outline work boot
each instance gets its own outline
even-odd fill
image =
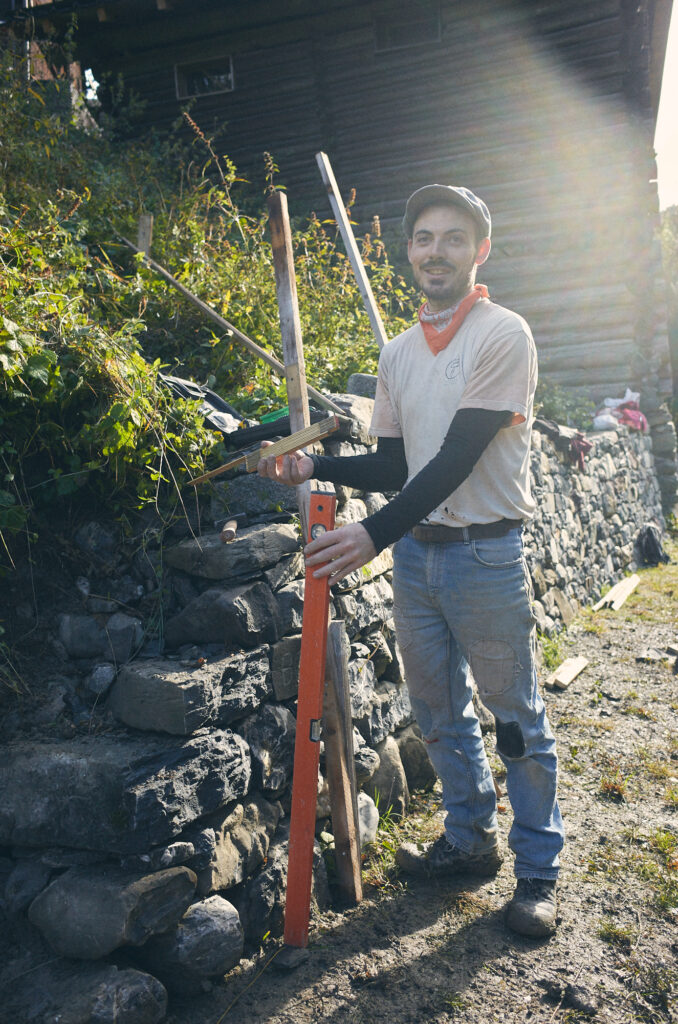
[[[505,911],[505,921],[508,927],[520,934],[532,937],[545,937],[554,934],[556,930],[556,881],[537,878],[519,878],[515,892]]]
[[[451,843],[443,834],[435,842],[423,844],[421,848],[413,843],[406,843],[400,846],[396,852],[396,862],[406,872],[424,877],[453,877],[457,875],[469,875],[488,876],[495,875],[501,866],[503,859],[496,845],[483,854],[474,854],[466,853]]]

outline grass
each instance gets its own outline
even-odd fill
[[[615,923],[612,919],[604,918],[600,923],[597,930],[598,936],[605,942],[618,948],[628,950],[630,949],[635,937],[635,931],[629,926],[622,926]]]
[[[401,844],[408,841],[422,843],[435,840],[441,832],[441,823],[437,813],[439,809],[439,792],[414,792],[411,797],[411,804],[407,815],[402,818],[394,816],[390,807],[381,815],[376,839],[367,851],[364,859],[363,880],[364,887],[375,889],[386,895],[405,891],[406,884],[398,878],[398,869],[395,858],[396,851]]]

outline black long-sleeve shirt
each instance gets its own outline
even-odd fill
[[[376,452],[353,457],[312,456],[315,468],[314,475],[319,479],[355,487],[367,491],[401,491],[388,505],[362,521],[378,552],[401,537],[429,514],[463,483],[490,442],[511,416],[511,412],[469,408],[456,412],[439,452],[404,488],[408,473],[403,438],[379,438]]]

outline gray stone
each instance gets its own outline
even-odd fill
[[[180,922],[166,933],[151,938],[136,956],[139,962],[162,981],[170,992],[190,994],[201,992],[203,980],[222,977],[239,962],[244,950],[244,933],[237,910],[230,902],[218,895],[214,895],[189,907]]]
[[[109,562],[114,559],[120,547],[119,532],[117,528],[101,524],[95,521],[90,521],[76,531],[73,538],[76,545],[86,554],[101,562]]]
[[[385,548],[371,561],[348,575],[335,586],[337,592],[341,593],[361,587],[370,580],[392,571],[393,567],[393,556],[390,548]]]
[[[371,797],[366,793],[362,791],[358,793],[358,811],[361,849],[375,841],[379,824],[379,813],[375,803]]]
[[[358,498],[349,498],[342,506],[336,517],[336,525],[339,526],[359,522],[366,518],[366,507],[363,501]]]
[[[296,489],[277,482],[259,477],[256,473],[239,475],[227,481],[216,483],[211,503],[210,512],[212,519],[217,521],[239,513],[255,516],[282,510],[296,513],[297,509]]]
[[[378,744],[394,731],[409,724],[412,720],[412,714],[409,695],[406,687],[381,679],[373,695],[371,707],[367,713],[357,721],[357,725],[368,744],[378,750]]]
[[[212,580],[227,580],[231,578],[255,575],[298,549],[300,541],[296,528],[291,524],[271,524],[248,527],[238,531],[234,540],[227,544],[222,542],[219,532],[195,538],[189,538],[166,550],[165,557],[168,565],[192,575]]]
[[[5,1024],[58,1024],[159,1024],[165,1018],[167,1007],[167,991],[158,979],[134,969],[120,969],[112,965],[85,962],[75,963],[61,960],[44,965],[37,965],[3,990],[3,1003],[0,1009],[0,1023]]]
[[[205,591],[166,623],[165,634],[166,645],[171,649],[190,643],[224,643],[228,646],[252,647],[264,642],[274,642],[281,635],[279,606],[268,585],[262,582],[255,582],[223,590],[214,588]]]
[[[388,500],[385,495],[379,492],[365,493],[364,500],[368,517],[379,511],[388,504]]]
[[[368,746],[357,728],[353,727],[354,760],[356,775],[357,787],[364,786],[374,774],[378,767],[380,762],[379,757],[375,750]]]
[[[271,840],[279,821],[282,811],[279,804],[267,801],[256,793],[251,800],[228,811],[211,817],[210,824],[214,833],[214,845],[209,862],[198,874],[198,892],[203,895],[219,890],[226,890],[243,881],[265,861]]]
[[[431,790],[437,780],[437,774],[431,762],[426,745],[422,737],[421,731],[417,725],[413,724],[398,732],[395,737],[398,747],[409,790]]]
[[[112,660],[119,664],[124,664],[140,649],[143,639],[143,626],[141,620],[121,612],[117,612],[107,620],[105,628],[108,642],[106,653],[112,656]]]
[[[94,658],[102,655],[106,652],[108,645],[106,634],[104,630],[95,618],[85,615],[64,614],[59,619],[59,639],[70,656],[76,658]]]
[[[155,737],[83,736],[61,742],[7,744],[0,764],[0,845],[55,846],[123,854],[143,853],[176,837],[189,823],[243,796],[249,789],[251,766],[249,752],[243,738],[226,731],[199,734],[180,744]]]
[[[384,576],[380,576],[365,584],[360,590],[336,595],[335,600],[338,616],[345,620],[349,635],[354,636],[359,633],[363,633],[381,625],[386,621],[392,618],[392,610],[393,598],[392,588]]]
[[[255,711],[272,692],[269,667],[268,648],[259,648],[250,652],[239,652],[226,658],[184,668],[180,662],[163,659],[154,659],[135,662],[123,668],[109,698],[109,707],[118,718],[133,728],[187,735],[207,724],[227,725]]]
[[[31,904],[28,914],[30,922],[37,927],[53,949],[61,956],[85,959],[95,959],[105,956],[122,945],[142,945],[153,933],[165,931],[177,922],[190,904],[196,885],[196,875],[185,866],[145,875],[132,875],[118,868],[72,868],[55,880]]]
[[[279,627],[281,636],[299,632],[302,629],[305,585],[304,580],[298,580],[279,589],[275,596],[278,603]]]
[[[375,399],[377,377],[375,375],[363,373],[354,373],[349,376],[346,387],[347,393],[359,396]]]
[[[239,730],[249,743],[255,782],[264,793],[273,796],[279,795],[288,785],[292,774],[296,728],[295,717],[284,706],[274,705],[266,705],[255,715],[248,718],[239,726]]]
[[[195,845],[191,842],[182,841],[153,849],[149,853],[122,858],[120,866],[126,871],[156,871],[184,864],[194,858],[196,853]]]
[[[370,433],[370,428],[374,406],[374,400],[370,398],[351,394],[332,394],[332,399],[355,421],[350,434],[357,440],[365,444],[371,444],[375,439]]]
[[[274,592],[298,579],[303,578],[305,574],[305,561],[302,551],[297,551],[291,557],[280,560],[277,564],[264,572],[264,576],[272,591]]]
[[[348,664],[348,675],[352,717],[361,718],[368,714],[372,707],[377,681],[374,666],[371,660],[364,658],[352,658]]]
[[[92,670],[86,678],[84,684],[89,691],[97,696],[101,696],[107,692],[115,679],[117,670],[115,666],[107,661],[94,666]]]
[[[247,942],[258,944],[267,932],[274,937],[279,936],[283,930],[286,887],[287,883],[288,831],[287,827],[281,828],[270,848],[266,864],[260,873],[246,883],[233,901],[238,909]],[[312,883],[312,909],[325,909],[329,904],[329,888],[324,860],[321,854],[319,844],[315,841],[314,848]]]
[[[396,740],[389,736],[375,747],[380,758],[380,766],[370,780],[366,787],[366,791],[374,800],[381,816],[390,811],[393,817],[403,817],[409,805],[409,791],[406,777]]]
[[[372,632],[365,636],[365,644],[368,649],[368,656],[374,667],[375,673],[378,678],[380,677],[387,671],[393,660],[393,655],[385,636],[381,630],[377,630]]]
[[[40,858],[20,859],[11,872],[5,884],[3,902],[5,911],[9,914],[13,915],[25,910],[38,895],[48,884],[54,873],[54,868],[43,862]]]
[[[301,634],[287,637],[272,646],[271,651],[271,668],[273,689],[276,701],[283,701],[295,697],[298,691],[299,667],[301,647]]]

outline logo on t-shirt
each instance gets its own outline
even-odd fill
[[[453,380],[460,375],[461,367],[461,361],[460,356],[457,355],[448,363],[445,369],[445,375],[448,380]]]

